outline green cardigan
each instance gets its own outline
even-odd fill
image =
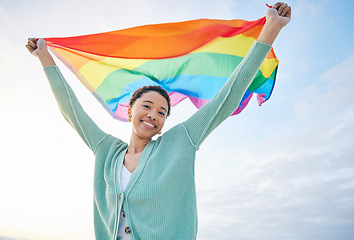
[[[117,231],[121,208],[124,203],[126,225],[130,228],[130,238],[135,240],[142,239],[150,240],[161,239],[170,239],[187,240],[196,239],[197,229],[197,211],[194,168],[196,152],[203,141],[211,132],[237,108],[243,95],[255,76],[272,46],[263,43],[255,42],[247,55],[241,63],[235,70],[218,94],[188,119],[184,122],[175,126],[158,138],[149,142],[144,149],[124,193],[122,191],[120,185],[120,173],[128,144],[117,138],[103,132],[92,120],[82,108],[72,90],[63,77],[57,66],[51,66],[44,69],[60,109],[66,120],[71,124],[95,155],[94,186],[94,222],[96,239],[113,240],[117,239]]]

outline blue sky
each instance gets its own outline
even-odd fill
[[[293,19],[276,40],[274,48],[280,62],[276,86],[272,96],[268,102],[258,107],[254,98],[242,114],[228,119],[203,143],[197,155],[196,166],[196,176],[199,219],[198,240],[218,239],[265,240],[277,239],[300,240],[351,240],[354,236],[354,116],[352,97],[354,90],[354,30],[351,16],[354,5],[354,1],[317,1],[301,0],[288,2],[293,8]],[[94,239],[92,213],[93,155],[60,114],[38,60],[29,54],[24,46],[28,37],[37,36],[42,37],[69,36],[101,32],[146,24],[188,20],[202,18],[240,19],[255,20],[265,15],[265,3],[273,3],[260,0],[247,1],[233,0],[164,1],[160,0],[74,1],[59,0],[43,1],[12,1],[0,0],[0,28],[2,32],[0,62],[0,114],[1,150],[0,171],[0,240],[9,239]],[[64,75],[74,90],[85,109],[102,129],[128,142],[130,133],[130,125],[111,119],[91,95],[63,65],[57,61]],[[185,101],[174,108],[165,126],[166,130],[185,119],[196,111],[190,102]]]

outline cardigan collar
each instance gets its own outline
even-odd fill
[[[151,140],[145,147],[141,154],[135,170],[131,173],[130,179],[125,189],[125,196],[128,196],[130,191],[135,184],[143,170],[148,160],[152,150],[155,144],[155,140]],[[121,190],[120,181],[120,177],[123,164],[125,155],[127,151],[128,147],[119,155],[117,171],[117,175],[118,177],[117,179],[119,183],[118,186]]]

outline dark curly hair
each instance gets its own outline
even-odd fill
[[[130,100],[129,105],[131,107],[132,107],[136,100],[140,98],[143,94],[152,91],[154,91],[158,93],[165,98],[168,104],[168,108],[166,117],[170,115],[171,104],[170,103],[170,98],[166,90],[165,90],[159,86],[149,85],[151,86],[146,86],[142,87],[135,91]]]

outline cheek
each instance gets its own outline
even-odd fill
[[[160,121],[161,128],[164,126],[166,119],[165,117],[162,117]]]
[[[133,107],[131,111],[132,118],[137,117],[143,113],[143,109],[139,109],[135,107]]]

